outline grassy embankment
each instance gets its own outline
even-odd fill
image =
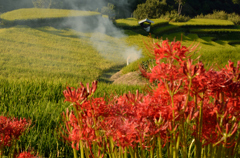
[[[194,57],[201,56],[200,60],[209,65],[208,68],[213,64],[217,64],[221,66],[226,65],[229,59],[236,62],[240,59],[239,51],[240,53],[240,30],[239,26],[235,26],[231,21],[224,20],[204,19],[192,19],[187,22],[175,23],[169,23],[169,24],[156,27],[152,26],[152,33],[155,35],[152,37],[157,37],[164,39],[169,39],[170,41],[175,39],[180,41],[181,39],[183,45],[189,46],[193,43],[199,43],[199,48],[200,48],[199,52],[194,55]],[[138,67],[139,63],[150,59],[147,57],[139,60],[131,64],[127,67],[123,67],[123,72],[126,73],[130,71],[135,71]],[[131,31],[126,31],[130,36],[127,38],[137,38],[139,32],[137,30],[131,29]],[[121,20],[121,25],[125,24],[124,23],[124,19]],[[129,25],[129,20],[126,19],[126,24]],[[132,21],[135,19],[131,19]]]

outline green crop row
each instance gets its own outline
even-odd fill
[[[199,26],[206,27],[233,27],[234,25],[234,23],[230,21],[226,20],[212,19],[190,19],[189,21],[185,22],[174,22],[170,24],[184,27],[201,27]]]
[[[236,63],[239,59],[240,61],[240,54],[239,56],[240,49],[239,40],[233,40],[238,36],[228,34],[230,35],[226,36],[220,37],[200,37],[196,34],[191,34],[185,35],[185,32],[176,32],[178,33],[163,34],[160,39],[167,39],[170,41],[182,41],[182,45],[187,46],[187,47],[191,45],[198,45],[198,49],[194,54],[193,52],[193,57],[196,58],[200,55],[200,61],[201,61],[209,68],[212,66],[217,67],[226,65],[228,62],[228,60],[234,61]],[[123,68],[123,72],[125,73],[137,70],[139,65],[149,60],[151,58],[146,55],[144,57],[126,67]],[[224,39],[215,40],[219,38],[223,38]],[[151,41],[146,42],[151,44]],[[234,46],[232,45],[235,44]],[[147,49],[146,52],[148,51]]]
[[[141,27],[140,26],[138,22],[140,22],[137,19],[133,18],[129,18],[125,19],[118,19],[115,21],[116,25],[116,26],[126,29],[136,29],[137,27]],[[157,27],[165,25],[169,24],[168,23],[168,21],[163,19],[151,19],[151,21],[155,22],[150,25],[153,27]]]
[[[0,18],[8,21],[21,20],[29,20],[51,18],[49,19],[58,18],[74,17],[81,16],[87,16],[98,15],[101,13],[95,12],[85,11],[73,10],[55,9],[51,9],[33,8],[24,8],[26,9],[21,9],[15,10],[1,14]]]
[[[240,33],[240,29],[220,29],[214,28],[216,29],[190,29],[189,32],[192,33],[205,33],[209,34],[214,33]]]
[[[230,21],[226,20],[212,19],[190,19],[189,21],[185,22],[171,22],[170,24],[172,25],[184,27],[233,27],[234,25],[234,23]],[[139,26],[137,19],[133,18],[129,18],[125,19],[120,19],[116,20],[116,25],[120,27],[127,27],[129,28],[134,27],[132,28]],[[156,27],[163,26],[168,24],[168,21],[163,19],[149,19],[155,22],[152,25],[152,27]]]
[[[232,45],[236,44],[240,44],[240,40],[231,40],[227,42]]]
[[[179,28],[179,26],[173,25],[169,25],[161,27],[160,27],[153,29],[153,31],[152,32],[157,35],[169,32],[173,30],[175,30]]]
[[[95,49],[91,40],[92,34],[78,33],[71,30],[59,30],[52,27],[31,28],[24,26],[15,27],[0,29],[0,50],[1,54],[0,63],[0,76],[5,78],[14,79],[35,79],[60,80],[64,83],[74,83],[80,81],[91,81],[99,77],[102,73],[104,71],[115,65],[112,61],[119,61],[117,62],[123,61],[121,54],[115,53],[119,50],[118,45],[122,39],[115,39],[111,36],[101,35],[105,38],[101,39],[100,35],[97,35],[95,44],[109,43],[111,46],[115,47],[115,50],[109,49],[102,50],[103,52],[98,51]]]

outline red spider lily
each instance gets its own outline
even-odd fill
[[[134,147],[139,140],[139,134],[136,130],[136,129],[138,125],[135,121],[122,118],[117,118],[115,124],[114,122],[115,127],[115,131],[116,132],[112,133],[113,140],[117,143],[118,146],[127,147],[125,146],[130,146]]]
[[[30,127],[31,123],[31,121],[30,120],[22,119],[20,117],[19,121],[17,118],[8,118],[4,116],[0,116],[0,145],[3,146],[11,146],[12,141],[15,140],[19,139],[19,138],[23,133],[24,132]]]
[[[72,148],[78,148],[80,141],[84,142],[85,146],[91,149],[93,142],[102,148],[110,148],[109,142],[111,142],[112,149],[106,152],[114,152],[111,150],[126,148],[135,149],[137,146],[145,149],[153,149],[157,141],[161,140],[159,147],[163,146],[168,143],[165,147],[176,150],[169,155],[170,157],[177,154],[178,147],[183,148],[182,157],[186,157],[187,153],[188,139],[190,135],[195,137],[196,157],[206,145],[211,144],[214,146],[220,144],[224,147],[229,148],[234,148],[238,139],[238,122],[240,119],[240,92],[239,71],[240,63],[239,61],[236,68],[231,60],[225,68],[218,71],[211,69],[206,71],[202,62],[194,64],[194,60],[190,59],[190,53],[196,49],[196,47],[186,47],[181,45],[181,42],[175,42],[170,43],[166,40],[161,43],[150,43],[151,54],[155,56],[156,62],[156,66],[147,71],[140,67],[143,76],[147,77],[152,83],[152,89],[147,95],[139,94],[139,91],[135,94],[130,93],[115,97],[110,101],[106,101],[102,98],[93,98],[87,97],[92,94],[92,90],[86,90],[84,86],[76,90],[68,87],[68,90],[64,92],[67,101],[74,102],[77,110],[75,113],[71,112],[63,115],[65,120],[66,129],[64,138],[72,142]],[[166,58],[165,63],[161,62],[163,58]]]
[[[234,63],[229,60],[228,63],[228,65],[226,65],[226,69],[222,69],[224,70],[228,72],[228,73],[233,75],[235,79],[235,81],[238,81],[240,78],[240,70],[239,72],[240,65],[240,61],[237,62],[237,67],[234,67]]]
[[[25,151],[21,153],[20,153],[17,158],[37,158],[37,155],[36,157],[33,153],[32,155],[31,152],[27,152]]]
[[[94,116],[94,113],[87,114],[87,112],[85,113],[81,113],[79,112],[75,115],[72,110],[69,114],[68,109],[66,113],[67,114],[63,113],[63,116],[65,124],[65,128],[62,128],[62,132],[60,132],[61,136],[66,140],[72,143],[72,148],[79,150],[79,142],[82,141],[89,147],[91,147],[92,142],[97,142],[98,138],[96,135],[96,131],[98,130],[98,120],[91,116]]]
[[[179,73],[179,68],[176,67],[176,66],[163,63],[159,64],[153,68],[152,67],[151,73],[148,73],[149,79],[150,77],[150,82],[157,80],[160,81],[165,80],[170,81],[174,81],[178,79],[180,79],[184,76],[183,75],[182,73]]]
[[[98,118],[98,117],[106,114],[107,116],[107,110],[106,112],[107,108],[106,101],[105,102],[104,98],[93,98],[95,99],[91,99],[78,106],[84,114],[88,116],[89,117],[91,117]]]
[[[196,48],[196,46],[192,48],[189,47],[189,48],[186,47],[181,45],[181,42],[177,41],[178,42],[171,42],[170,46],[168,40],[163,40],[161,44],[153,42],[149,43],[147,47],[150,51],[150,53],[153,53],[155,57],[156,61],[158,61],[160,59],[165,58],[170,59],[170,58],[174,59],[178,61],[181,61],[185,59],[189,54],[189,53],[193,51],[193,48]]]
[[[89,83],[87,83],[86,87],[87,87],[86,89],[82,83],[80,83],[81,88],[76,89],[72,87],[67,87],[67,90],[64,90],[63,93],[66,99],[64,100],[66,101],[73,102],[71,103],[76,103],[78,105],[82,104],[88,97],[89,96],[93,94],[96,91],[97,87],[97,83],[99,82],[96,81],[92,82],[92,87],[89,86]]]
[[[143,148],[147,147],[148,142],[152,139],[154,135],[158,135],[160,134],[162,138],[166,137],[166,130],[168,125],[161,116],[164,111],[165,107],[158,104],[153,104],[150,96],[144,97],[137,92],[136,95],[129,93],[118,98],[116,104],[110,106],[111,110],[112,110],[111,114],[102,121],[102,128],[105,130],[108,137],[112,137],[116,144],[116,145],[124,147],[128,147],[130,146],[134,148],[140,141]],[[125,131],[130,128],[132,130]],[[156,119],[158,123],[156,125]]]

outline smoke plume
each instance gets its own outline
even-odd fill
[[[141,51],[139,50],[134,46],[128,46],[124,40],[122,39],[128,35],[125,35],[123,31],[115,26],[112,21],[99,15],[94,18],[85,18],[83,21],[71,19],[70,18],[62,23],[63,26],[67,26],[74,30],[81,32],[87,33],[91,34],[89,38],[93,47],[100,53],[103,57],[118,63],[126,63],[128,58],[128,62],[132,62],[136,60],[141,57]],[[81,5],[83,6],[77,6],[75,2],[73,1],[69,1],[69,5],[74,9],[82,10],[86,10],[87,11],[96,7],[107,5],[107,2],[103,0],[91,0]],[[128,6],[127,0],[119,0],[118,5],[129,7]]]

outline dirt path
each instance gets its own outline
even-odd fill
[[[124,67],[120,65],[120,66],[113,67],[107,71],[103,73],[99,80],[100,81],[108,83],[117,84],[134,85],[145,85],[149,82],[146,79],[141,76],[139,71],[131,72],[130,72],[126,74],[122,74],[121,69]]]

